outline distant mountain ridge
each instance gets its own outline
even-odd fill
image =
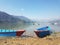
[[[31,20],[26,17],[22,16],[13,16],[5,12],[0,11],[0,23],[1,21],[4,22],[16,22],[21,21],[26,22],[30,22]]]
[[[30,25],[31,20],[26,17],[22,16],[14,16],[9,14],[5,12],[0,11],[0,29],[19,29],[24,28]]]
[[[16,22],[20,20],[21,19],[16,18],[13,16],[4,12],[1,12],[0,10],[0,22]]]
[[[51,24],[60,26],[60,19],[58,19],[56,20],[50,21]]]
[[[30,19],[24,16],[18,16],[16,17],[22,20],[26,23],[32,22]]]

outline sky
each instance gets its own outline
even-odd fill
[[[47,20],[52,19],[56,19],[60,17],[60,0],[0,0],[0,11],[3,11],[9,14],[16,16],[24,16],[29,18],[30,19],[34,19],[32,20],[36,19],[34,20],[46,19]]]

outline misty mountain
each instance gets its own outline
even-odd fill
[[[26,17],[22,16],[13,16],[7,13],[0,11],[0,22],[16,22],[21,21],[27,23],[31,22],[31,20]]]
[[[13,16],[5,12],[0,11],[0,30],[2,28],[6,29],[5,28],[9,29],[14,28],[22,28],[26,27],[27,23],[30,24],[27,22],[31,22],[29,21],[31,20],[23,16],[16,17],[18,16]]]
[[[0,22],[11,22],[9,23],[13,22],[17,22],[21,20],[17,18],[16,18],[13,16],[7,13],[3,12],[0,11]]]
[[[28,18],[24,16],[15,16],[18,18],[22,20],[23,21],[25,22],[23,23],[31,23],[33,21]]]
[[[53,20],[49,22],[53,25],[55,25],[60,26],[60,19],[56,19],[58,20]]]

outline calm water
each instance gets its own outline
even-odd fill
[[[53,25],[49,23],[45,22],[40,22],[33,25],[32,23],[29,27],[27,27],[25,28],[26,32],[26,35],[35,35],[34,30],[35,30],[42,27],[46,26],[50,26],[51,27],[51,31],[59,32],[60,30],[60,26]]]
[[[37,23],[34,23],[34,24],[32,23],[31,24],[23,24],[23,25],[19,24],[18,25],[13,25],[13,26],[11,26],[9,25],[8,27],[7,24],[0,26],[0,29],[1,27],[4,26],[3,28],[8,28],[9,27],[11,29],[13,28],[13,30],[20,30],[23,29],[27,31],[25,33],[26,35],[35,35],[34,30],[36,30],[37,29],[45,26],[50,26],[51,27],[51,31],[59,32],[60,31],[60,26],[57,26],[57,25],[52,25],[53,24],[47,23],[47,22],[37,22]],[[6,26],[7,26],[7,27]],[[14,27],[14,28],[13,27]]]

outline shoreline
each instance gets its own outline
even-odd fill
[[[43,38],[33,37],[28,37],[24,38],[20,37],[9,37],[3,38],[5,37],[1,38],[0,36],[0,45],[60,45],[60,37],[58,37],[48,36]]]

